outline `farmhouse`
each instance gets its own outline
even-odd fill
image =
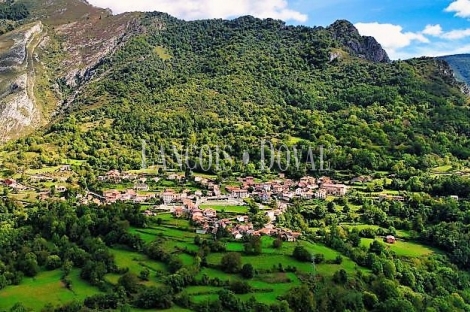
[[[347,190],[347,186],[343,184],[342,184],[322,183],[321,188],[322,189],[323,189],[326,191],[327,195],[342,196],[346,195]]]
[[[12,188],[16,187],[17,183],[16,180],[12,179],[8,178],[10,179],[5,179],[3,183],[5,183],[3,184],[10,187],[14,187]]]
[[[138,183],[134,184],[134,189],[137,191],[149,191],[149,186],[147,184],[143,183]]]
[[[66,190],[68,189],[64,186],[55,186],[55,188],[56,192],[61,193],[68,191]]]
[[[241,198],[241,199],[249,197],[248,190],[238,188],[234,187],[227,186],[226,189],[229,193],[230,191],[230,196],[233,198]]]
[[[215,209],[210,208],[208,208],[203,210],[203,215],[206,217],[211,218],[215,218],[217,214]]]
[[[389,235],[385,237],[384,241],[389,244],[394,244],[396,242],[396,238],[392,235]]]

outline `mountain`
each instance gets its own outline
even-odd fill
[[[470,54],[459,54],[457,55],[453,55],[438,57],[440,59],[445,60],[449,64],[453,71],[455,75],[456,79],[470,85]]]
[[[82,85],[94,75],[94,70],[103,58],[113,52],[127,40],[130,34],[138,32],[138,21],[135,14],[126,14],[114,16],[106,10],[93,7],[85,1],[43,0],[35,1],[26,0],[15,2],[12,6],[26,9],[27,13],[18,16],[27,17],[19,22],[9,21],[10,28],[16,28],[0,37],[0,69],[2,73],[0,80],[0,141],[4,141],[22,136],[49,122],[51,117],[58,108],[72,101]]]
[[[86,1],[76,0],[31,1],[23,0],[10,5],[4,4],[6,12],[4,17],[16,16],[20,19],[28,17],[20,27],[1,37],[0,62],[7,62],[2,64],[3,78],[0,82],[0,100],[2,104],[0,114],[0,142],[19,137],[48,122],[57,109],[61,109],[71,104],[83,85],[92,78],[101,61],[107,56],[113,53],[131,37],[137,35],[142,31],[140,27],[141,17],[139,13],[114,16],[108,11],[90,6]],[[374,61],[389,61],[386,53],[373,38],[361,37],[355,28],[348,21],[339,21],[328,28],[333,38],[341,42],[349,53]],[[16,58],[16,64],[7,63],[11,57]],[[13,40],[17,41],[16,45],[9,45]],[[331,58],[337,57],[334,53]]]
[[[338,20],[327,28],[332,34],[334,39],[340,42],[344,46],[348,48],[349,52],[356,56],[361,57],[374,62],[391,62],[386,52],[376,40],[375,38],[368,36],[361,36],[353,24],[345,20]]]
[[[351,23],[341,20],[328,27],[288,26],[283,21],[246,16],[231,20],[204,20],[187,22],[160,12],[111,15],[108,11],[92,7],[82,0],[33,1],[22,1],[30,11],[30,17],[14,31],[3,37],[26,33],[35,26],[39,36],[24,51],[33,50],[30,58],[33,69],[13,70],[12,78],[4,83],[7,96],[3,98],[2,119],[13,124],[3,139],[24,135],[30,127],[48,123],[26,139],[5,145],[13,163],[19,144],[34,165],[54,164],[65,158],[79,159],[99,168],[138,168],[141,163],[141,139],[146,141],[149,162],[159,162],[161,148],[183,147],[191,145],[206,146],[214,150],[218,147],[227,147],[230,155],[239,160],[248,153],[256,166],[260,164],[260,140],[267,139],[277,146],[297,144],[303,152],[310,146],[323,146],[332,151],[330,161],[336,168],[358,171],[388,169],[405,158],[408,166],[427,168],[443,157],[467,158],[470,154],[468,101],[447,64],[439,59],[424,58],[392,62],[375,39],[361,36]],[[37,118],[22,124],[11,117],[27,113]],[[252,166],[245,167],[242,161],[237,161],[230,171],[255,170]],[[24,108],[8,97],[17,95],[13,91],[22,94]],[[15,83],[21,73],[28,78],[23,84]],[[198,163],[215,173],[222,169]],[[200,154],[193,150],[190,154],[194,163]],[[176,159],[169,157],[168,162],[174,163]]]

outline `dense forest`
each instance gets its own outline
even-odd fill
[[[79,277],[100,292],[81,301],[75,301],[62,305],[46,305],[41,311],[79,311],[117,309],[128,312],[132,307],[144,309],[167,309],[176,305],[195,311],[449,311],[468,311],[470,279],[467,270],[470,265],[468,261],[468,232],[462,222],[468,224],[468,203],[446,202],[418,196],[406,203],[392,202],[373,203],[363,198],[351,196],[330,202],[318,201],[298,202],[283,215],[279,223],[294,229],[304,230],[306,241],[322,244],[341,253],[335,259],[325,260],[325,255],[320,253],[314,255],[299,242],[293,250],[288,266],[277,265],[263,270],[242,262],[245,257],[261,256],[267,250],[259,237],[245,238],[241,253],[227,252],[228,245],[234,242],[222,229],[215,236],[194,236],[194,242],[182,244],[164,235],[153,236],[153,240],[144,240],[146,228],[177,229],[172,225],[162,225],[161,219],[144,217],[138,204],[114,204],[106,207],[73,205],[71,201],[38,203],[25,210],[19,203],[8,200],[0,200],[2,223],[0,227],[0,289],[21,284],[22,280],[50,271],[61,271],[61,282],[72,292],[78,282],[70,277],[71,272],[79,269]],[[241,301],[238,295],[254,293],[255,289],[247,283],[254,277],[277,272],[297,272],[302,284],[289,290],[285,288],[285,295],[278,297],[276,304],[266,305],[253,298]],[[449,258],[440,251],[428,256],[411,258],[398,255],[379,240],[371,240],[370,245],[360,242],[377,236],[396,232],[404,229],[417,239],[449,250]],[[316,266],[340,264],[348,258],[357,263],[355,270],[338,269],[331,277],[320,273],[305,273],[295,268],[304,262],[310,263],[314,259]],[[148,267],[144,266],[138,274],[116,264],[116,250],[129,251],[148,257]],[[350,206],[362,204],[362,223],[381,225],[378,229],[366,228],[359,230],[337,225],[350,217]],[[219,287],[215,299],[195,303],[186,291],[187,287],[203,288],[208,286]],[[164,263],[165,271],[153,272],[150,260]],[[221,270],[217,278],[201,274],[202,270]],[[209,260],[212,254],[223,254],[219,264]],[[18,302],[10,311],[24,311],[25,306]],[[273,245],[277,250],[285,243],[274,239]],[[109,275],[119,276],[115,284],[109,282]],[[188,263],[181,260],[185,254],[194,259]],[[146,285],[146,281],[158,281],[160,286]],[[183,227],[178,229],[184,233],[192,232],[190,228]],[[358,265],[369,270],[366,274]],[[269,290],[257,289],[261,294]],[[311,230],[313,225],[320,230]]]
[[[12,292],[25,289],[40,279],[59,292],[41,311],[92,311],[175,308],[179,311],[287,312],[336,311],[422,311],[431,312],[470,311],[470,195],[470,113],[464,85],[454,79],[453,62],[428,57],[392,62],[373,38],[361,36],[350,22],[341,20],[327,27],[288,26],[283,21],[245,16],[230,20],[182,21],[161,12],[135,14],[135,29],[118,47],[82,76],[76,74],[74,87],[63,78],[45,82],[64,99],[50,123],[32,134],[0,146],[0,178],[15,178],[21,187],[14,188],[5,182],[0,198],[0,304]],[[142,183],[124,182],[117,184],[97,178],[109,170],[141,169],[143,141],[148,165],[163,165],[185,177],[180,181],[167,180],[169,173],[157,166],[151,178],[146,170],[136,170],[154,193],[167,189],[209,192],[194,181],[198,170],[223,187],[242,184],[235,178],[250,175],[263,182],[279,178],[278,171],[284,171],[289,178],[329,176],[335,182],[348,183],[348,195],[289,201],[289,207],[272,222],[277,226],[301,233],[299,241],[284,241],[279,237],[247,235],[238,240],[222,226],[210,234],[197,234],[197,224],[188,218],[176,218],[170,213],[143,214],[156,207],[159,197],[144,205],[122,202],[105,205],[78,203],[89,194],[99,198],[104,190],[137,188]],[[271,197],[267,202],[257,198],[240,203],[237,213],[219,209],[216,216],[233,220],[244,212],[258,230],[270,219],[255,201],[273,210],[280,198]],[[16,21],[28,18],[28,8],[8,0],[0,5],[0,19]],[[47,61],[61,59],[61,37],[57,35],[43,52]],[[318,158],[321,146],[329,171],[319,171],[307,163],[312,149]],[[183,154],[189,146],[190,168],[179,167],[174,148]],[[261,156],[278,158],[278,166],[264,170]],[[25,312],[32,304],[10,302],[2,306]],[[67,185],[65,193],[57,193],[55,184]],[[289,154],[287,150],[298,152],[300,162]],[[393,236],[397,244],[387,243],[386,236]],[[264,140],[273,145],[274,150],[260,144]],[[105,13],[95,18],[106,23]],[[364,52],[364,44],[377,50]],[[223,166],[216,166],[215,159],[220,158]],[[46,194],[49,200],[37,200]]]
[[[41,149],[45,152],[30,162],[36,164],[50,164],[64,158],[85,159],[96,168],[137,168],[140,164],[141,139],[147,141],[148,162],[159,162],[161,147],[171,150],[173,146],[229,146],[229,152],[239,162],[224,171],[254,171],[241,162],[243,151],[248,151],[255,167],[259,168],[260,140],[265,139],[277,146],[282,144],[293,145],[306,156],[307,148],[323,146],[329,151],[328,160],[334,169],[364,172],[371,170],[390,170],[394,165],[424,169],[437,165],[445,159],[467,159],[469,155],[469,112],[466,100],[445,61],[428,58],[380,63],[357,57],[340,43],[346,40],[332,37],[337,27],[353,27],[348,21],[340,21],[327,28],[317,27],[289,26],[277,20],[242,17],[230,21],[212,20],[185,22],[161,13],[149,13],[143,19],[144,33],[132,39],[121,49],[102,61],[95,74],[101,78],[84,87],[63,117],[41,134],[6,146],[9,151],[33,152]],[[73,92],[61,83],[64,93]],[[214,166],[209,170],[219,174]],[[300,168],[301,174],[309,168]]]
[[[454,71],[456,78],[466,83],[466,84],[470,84],[470,64],[469,66],[470,55],[466,54],[462,54],[458,55],[451,55],[447,56],[439,57],[439,59],[445,60],[451,67]]]
[[[27,8],[24,4],[19,4],[15,3],[11,0],[9,0],[4,3],[0,3],[0,19],[4,19],[16,21],[24,19],[29,16],[29,12]]]

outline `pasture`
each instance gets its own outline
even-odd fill
[[[48,303],[55,305],[63,304],[75,300],[83,300],[87,297],[101,292],[95,287],[91,286],[80,278],[80,269],[73,269],[68,278],[72,281],[72,286],[71,290],[67,289],[61,280],[62,271],[58,270],[41,272],[34,278],[24,278],[22,284],[15,286],[8,286],[0,292],[0,310],[8,310],[16,303],[20,302],[26,307],[38,312]]]
[[[413,258],[414,257],[421,257],[432,254],[436,251],[431,248],[414,242],[412,242],[398,240],[393,244],[386,244],[387,249],[393,251],[397,256]],[[363,238],[361,240],[361,245],[362,245],[368,248],[375,239]]]

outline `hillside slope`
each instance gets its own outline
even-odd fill
[[[231,21],[209,20],[186,22],[161,13],[147,13],[140,21],[142,34],[132,38],[111,56],[104,58],[96,70],[97,75],[105,75],[84,85],[62,119],[52,125],[44,133],[29,139],[23,147],[25,151],[34,151],[41,145],[46,152],[35,158],[34,163],[54,163],[65,158],[83,159],[100,168],[139,168],[141,140],[147,140],[149,162],[159,162],[161,146],[171,150],[172,146],[205,145],[212,147],[230,145],[230,154],[238,160],[229,170],[254,171],[253,166],[244,167],[241,161],[244,151],[248,151],[256,169],[260,164],[260,140],[265,139],[277,144],[297,144],[299,149],[322,145],[332,152],[328,161],[337,169],[367,170],[388,169],[397,164],[423,168],[434,166],[443,157],[466,158],[470,156],[470,129],[467,102],[446,63],[435,59],[425,58],[390,63],[380,46],[364,55],[364,47],[355,50],[343,43],[358,41],[356,31],[344,32],[354,26],[345,21],[340,21],[327,28],[292,27],[277,20],[242,17]],[[199,157],[199,152],[193,151],[194,160]],[[213,165],[209,171],[219,171]]]
[[[470,54],[460,54],[458,55],[452,55],[439,57],[439,59],[445,60],[450,66],[454,72],[456,78],[461,81],[467,83],[465,84],[470,85]]]
[[[284,22],[270,19],[262,20],[247,16],[228,21],[220,20],[183,21],[162,13],[140,13],[112,16],[106,11],[94,8],[81,1],[45,1],[45,6],[30,6],[33,15],[48,29],[50,41],[42,54],[45,74],[52,74],[41,86],[45,90],[54,86],[49,97],[57,98],[63,112],[44,130],[22,142],[22,151],[28,151],[33,164],[56,163],[65,158],[82,159],[99,168],[136,168],[140,167],[141,139],[147,140],[149,162],[159,163],[160,150],[192,145],[227,148],[236,161],[227,170],[252,172],[260,167],[260,140],[267,139],[277,146],[297,144],[305,157],[309,147],[323,146],[330,151],[329,161],[336,169],[350,169],[356,171],[388,169],[395,165],[425,168],[436,165],[444,157],[468,158],[470,154],[470,128],[467,101],[446,62],[430,58],[390,62],[385,52],[373,38],[361,37],[352,24],[346,21],[338,21],[327,28],[319,27],[288,26]],[[7,145],[13,163],[18,143]],[[246,167],[241,160],[246,151],[254,163]],[[194,162],[201,155],[195,150],[189,153]],[[212,162],[209,171],[221,173]],[[70,22],[72,11],[77,20],[76,24]],[[78,8],[89,10],[84,16]],[[209,161],[209,154],[204,152],[205,162]],[[37,92],[35,97],[44,96],[45,92]],[[176,159],[167,158],[170,164]]]
[[[93,78],[94,69],[104,57],[115,51],[117,47],[123,44],[131,34],[138,32],[138,23],[134,14],[128,14],[113,16],[106,10],[95,8],[81,0],[53,1],[37,1],[19,0],[14,5],[22,5],[30,11],[26,18],[20,21],[15,30],[7,33],[0,37],[0,61],[3,74],[0,83],[0,142],[26,135],[39,126],[46,124],[57,109],[71,101],[81,85]]]

